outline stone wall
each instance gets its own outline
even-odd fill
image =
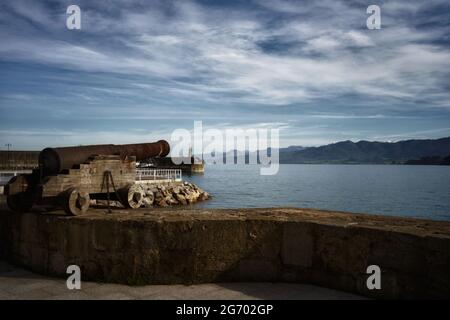
[[[142,209],[135,211],[117,210],[110,214],[98,209],[89,211],[89,215],[78,217],[37,213],[15,214],[0,210],[0,257],[37,272],[65,277],[66,266],[73,264],[81,266],[83,279],[88,280],[136,284],[185,284],[224,281],[277,281],[310,283],[378,298],[450,298],[450,222],[444,222],[364,215],[301,209],[224,209],[206,210]],[[366,268],[373,263],[381,268],[381,290],[368,290],[366,286]]]

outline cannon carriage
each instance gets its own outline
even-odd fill
[[[13,177],[5,187],[8,207],[15,212],[22,212],[29,211],[33,205],[50,205],[62,207],[68,215],[81,215],[88,210],[91,199],[110,200],[120,201],[127,208],[139,208],[142,204],[144,195],[140,187],[135,183],[136,177],[136,162],[153,157],[164,157],[170,152],[170,146],[166,141],[162,140],[154,143],[133,144],[125,145],[99,145],[59,148],[46,148],[39,153],[39,167],[30,174],[24,174]]]

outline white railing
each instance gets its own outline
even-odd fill
[[[11,177],[19,175],[17,174],[25,173],[29,173],[32,171],[0,171],[0,177]]]
[[[27,174],[31,173],[31,170],[19,170],[15,171],[11,170],[7,171],[6,170],[2,170],[1,172],[0,170],[0,186],[5,185],[6,185],[13,176],[16,176],[20,174]]]
[[[159,180],[178,181],[182,181],[182,173],[181,169],[162,169],[142,168],[137,168],[136,171],[136,181],[144,181]]]

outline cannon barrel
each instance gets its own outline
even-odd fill
[[[67,170],[85,162],[93,155],[119,155],[123,158],[127,156],[135,156],[137,161],[144,160],[153,157],[166,157],[170,151],[170,147],[168,142],[164,140],[159,140],[159,141],[152,143],[129,144],[123,145],[105,144],[107,145],[94,145],[58,148],[47,148],[41,151],[39,155],[39,165],[44,175],[58,174],[63,170]]]

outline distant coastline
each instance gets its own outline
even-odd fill
[[[450,165],[450,155],[446,157],[433,156],[431,157],[424,157],[420,159],[416,160],[410,160],[405,162],[404,164],[409,165]]]
[[[403,164],[426,165],[449,165],[450,159],[450,137],[438,139],[410,140],[396,142],[358,141],[360,142],[344,141],[323,146],[302,148],[298,146],[293,146],[279,150],[281,164],[384,164]]]
[[[316,147],[290,146],[286,148],[279,148],[279,164],[383,164],[406,165],[449,165],[450,153],[450,137],[437,139],[409,140],[394,142],[363,141],[354,142],[347,140]],[[247,152],[232,150],[223,154],[223,159],[224,163],[248,163],[251,155],[253,159],[257,157],[259,162],[261,151]],[[208,164],[209,157],[205,154],[204,158]],[[270,149],[262,152],[271,154]]]

